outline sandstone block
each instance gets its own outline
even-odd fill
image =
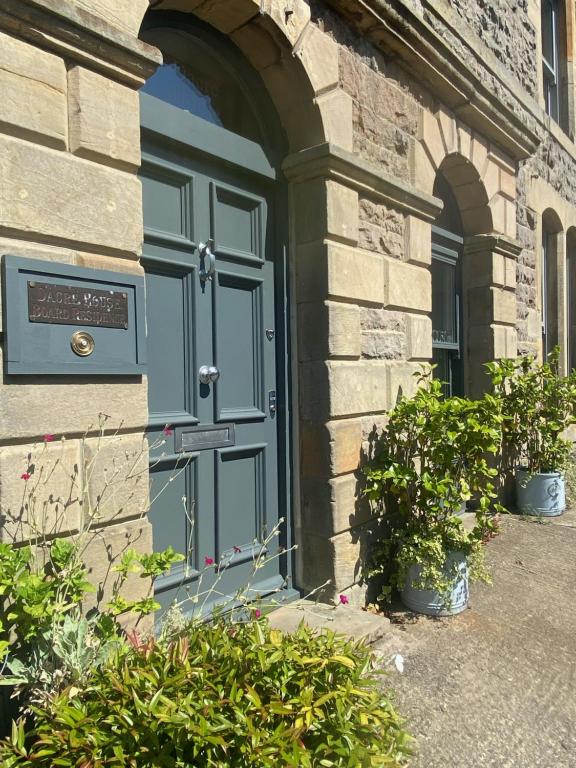
[[[37,376],[32,381],[15,386],[4,384],[0,401],[0,439],[36,440],[46,433],[54,434],[58,437],[72,433],[83,434],[89,430],[98,431],[99,413],[109,415],[108,423],[111,428],[116,428],[122,423],[124,428],[142,428],[148,421],[147,394],[146,379],[96,380],[92,378],[83,379],[78,376],[71,380]]]
[[[494,359],[513,358],[517,356],[518,342],[516,329],[509,326],[501,326],[495,325],[493,329],[494,337],[494,342],[493,355]]]
[[[328,247],[328,291],[331,296],[380,304],[384,303],[384,261],[380,255],[336,245],[331,243]]]
[[[0,32],[0,90],[2,105],[0,117],[0,130],[40,142],[60,149],[65,149],[67,134],[66,83],[66,71],[64,61],[58,57],[6,34]]]
[[[353,102],[351,97],[341,89],[334,89],[319,96],[317,102],[320,112],[326,140],[348,151],[353,151],[354,145],[353,118]]]
[[[434,184],[436,176],[436,168],[423,142],[417,141],[413,141],[410,146],[409,164],[410,170],[410,179],[416,188],[429,194],[433,193]]]
[[[472,152],[471,159],[473,164],[476,168],[481,178],[483,177],[486,163],[488,158],[489,148],[488,142],[477,134],[474,134],[472,144]]]
[[[511,258],[504,258],[504,286],[512,290],[516,289],[517,280],[516,267],[516,260]]]
[[[149,508],[148,445],[145,436],[118,435],[106,437],[92,438],[85,441],[83,448],[83,458],[87,497],[84,511],[85,519],[99,525],[105,522],[118,522],[124,519],[145,517]]]
[[[407,315],[408,349],[408,359],[429,360],[432,358],[432,322],[430,317],[417,315]]]
[[[310,80],[314,92],[318,94],[337,87],[339,82],[339,53],[338,44],[324,32],[314,25],[308,25],[305,33],[296,50],[297,55],[301,60]]]
[[[301,414],[304,419],[314,422],[320,422],[330,418],[371,413],[386,410],[387,399],[388,364],[378,361],[334,361],[326,363],[306,363],[300,366],[301,398]]]
[[[540,344],[542,331],[541,322],[541,314],[535,309],[529,309],[527,315],[527,323],[528,339],[534,343]]]
[[[388,364],[378,361],[341,362],[337,361],[329,364],[329,376],[328,380],[329,388],[330,416],[335,417],[376,412],[385,410],[387,406],[386,399],[388,376]]]
[[[108,248],[121,252],[136,254],[140,252],[142,240],[142,210],[140,181],[134,176],[26,142],[0,136],[0,176],[3,182],[0,188],[0,227],[21,232],[27,236],[50,237]]]
[[[440,166],[446,154],[446,148],[444,144],[440,127],[435,115],[425,109],[423,109],[419,137],[432,165],[435,170]]]
[[[302,475],[306,477],[326,478],[357,470],[361,459],[362,437],[362,422],[358,419],[347,419],[321,424],[306,422],[301,423],[301,467]]]
[[[45,443],[41,441],[35,445],[0,448],[0,541],[23,541],[31,539],[40,539],[79,530],[82,521],[81,476],[79,445],[77,441]]]
[[[444,142],[446,154],[449,155],[457,151],[457,143],[456,122],[453,113],[441,106],[438,110],[436,115],[441,131]]]
[[[488,199],[490,200],[500,191],[500,169],[498,165],[489,158],[482,181],[485,188]]]
[[[480,288],[471,289],[468,293],[469,315],[471,325],[489,325],[494,323],[515,326],[516,322],[517,302],[515,293],[499,287],[493,287],[488,289]]]
[[[370,519],[372,515],[369,503],[361,495],[361,482],[355,474],[341,476],[330,480],[310,480],[302,482],[302,524],[306,531],[325,536],[331,536],[348,530]]]
[[[264,12],[272,18],[276,25],[277,29],[281,31],[291,45],[295,45],[310,22],[311,12],[309,4],[303,0],[263,0],[263,3],[258,3],[258,0],[251,0],[254,4],[261,5]]]
[[[323,593],[326,599],[335,598],[340,593],[356,583],[360,578],[362,545],[361,532],[350,531],[329,538],[311,533],[303,535],[301,544],[300,583],[307,589],[313,589],[325,583],[329,582]]]
[[[197,5],[194,9],[195,15],[204,20],[225,34],[227,34],[247,23],[260,12],[260,3],[255,0],[205,0],[200,4],[193,0],[193,3]],[[188,7],[183,10],[189,10]]]
[[[134,36],[138,35],[143,18],[149,4],[150,0],[132,0],[120,3],[116,0],[73,0],[77,6],[101,18],[108,23]],[[183,0],[171,0],[171,3],[164,3],[164,7],[168,7],[180,10],[192,10],[194,3],[198,4],[199,0],[186,0],[185,4]]]
[[[426,267],[417,266],[391,259],[384,259],[384,306],[424,312],[430,312],[432,299],[431,280],[431,273]]]
[[[358,242],[358,193],[333,181],[313,180],[296,185],[294,191],[295,210],[298,223],[296,235],[298,243],[305,243],[333,236],[347,240],[354,245]]]
[[[516,322],[517,308],[516,295],[512,291],[497,288],[492,289],[493,303],[493,321],[496,323],[507,324],[515,326]]]
[[[513,201],[516,200],[516,175],[502,167],[500,169],[500,180],[499,187],[501,194]]]
[[[74,66],[69,73],[69,112],[70,148],[73,153],[79,156],[129,167],[136,169],[140,164],[140,133],[138,92],[79,66]]]
[[[421,371],[420,365],[413,363],[398,363],[390,365],[388,374],[389,378],[387,403],[386,409],[393,408],[402,397],[409,397],[413,396],[417,388],[417,376],[415,375]]]
[[[480,251],[476,250],[466,253],[464,261],[465,283],[469,289],[478,287],[499,286],[503,287],[506,281],[505,270],[505,258],[500,254],[492,251],[488,245],[485,250]]]
[[[84,559],[88,569],[88,580],[97,587],[96,592],[88,596],[85,607],[89,609],[95,605],[104,607],[110,598],[115,576],[112,570],[125,551],[132,548],[144,553],[152,553],[153,547],[152,526],[146,521],[136,521],[130,523],[108,526],[91,532],[86,544]],[[129,601],[146,597],[150,591],[150,580],[140,578],[138,574],[131,574],[120,594]],[[129,625],[133,623],[128,615],[125,622]]]
[[[404,248],[405,260],[414,264],[431,265],[431,224],[414,216],[407,216],[405,221]]]
[[[299,352],[301,360],[322,360],[328,357],[360,357],[360,312],[358,306],[332,302],[300,304],[298,312],[299,324]]]

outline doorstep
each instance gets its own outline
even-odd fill
[[[346,605],[332,606],[303,599],[279,608],[268,615],[270,626],[288,633],[295,632],[302,621],[311,629],[320,631],[326,628],[355,641],[361,640],[368,644],[373,644],[383,639],[390,631],[390,620],[383,616],[376,615],[352,606]]]

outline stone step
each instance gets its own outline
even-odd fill
[[[343,605],[334,606],[305,600],[300,600],[273,611],[268,617],[271,626],[288,633],[294,633],[302,621],[313,630],[328,629],[343,635],[352,640],[361,640],[368,644],[373,644],[383,639],[390,631],[390,620],[383,616],[377,616],[353,606]]]

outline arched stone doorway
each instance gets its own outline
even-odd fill
[[[213,588],[215,598],[233,595],[249,582],[252,595],[288,598],[293,565],[288,555],[273,557],[254,574],[254,562],[263,555],[261,543],[276,529],[280,534],[270,542],[268,556],[275,556],[278,542],[287,551],[292,542],[289,496],[289,384],[286,367],[289,332],[285,303],[287,292],[287,202],[279,164],[286,154],[286,141],[263,84],[239,51],[225,36],[188,14],[160,12],[147,16],[140,36],[163,52],[164,62],[141,90],[141,103],[144,236],[143,259],[147,286],[149,436],[152,446],[150,465],[153,501],[150,512],[155,550],[173,546],[186,559],[157,585],[157,599],[165,606]]]

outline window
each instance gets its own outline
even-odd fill
[[[444,382],[444,391],[447,396],[464,394],[462,322],[462,253],[463,245],[462,226],[458,206],[452,190],[443,175],[439,172],[434,187],[434,195],[442,200],[444,204],[443,210],[432,227],[432,336],[434,376]]]
[[[566,124],[566,111],[565,76],[564,72],[566,68],[565,37],[565,27],[563,10],[561,0],[541,0],[542,63],[545,110],[554,120],[565,128]]]
[[[222,56],[221,49],[224,44],[215,30],[202,28],[202,38],[192,37],[180,18],[170,14],[163,14],[156,18],[153,13],[141,37],[147,42],[162,49],[164,62],[141,88],[143,92],[253,141],[263,143],[266,134],[265,125],[259,117],[259,110],[251,91],[244,81],[240,64],[235,68],[234,62]],[[175,29],[171,23],[181,25]]]
[[[556,244],[558,235],[544,225],[542,233],[541,287],[542,323],[542,351],[544,360],[558,343],[558,290],[556,260]]]
[[[568,331],[568,373],[576,369],[576,228],[568,230],[566,242],[567,262],[567,309]]]

